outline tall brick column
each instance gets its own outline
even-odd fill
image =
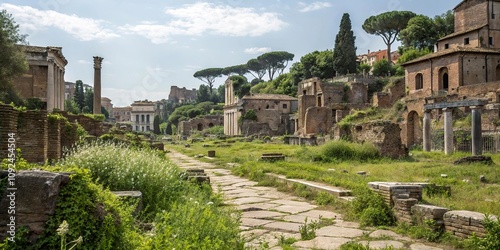
[[[426,110],[424,111],[423,126],[423,150],[428,152],[431,151],[431,118],[430,111],[432,110]]]
[[[448,108],[444,108],[443,110],[444,114],[444,150],[446,155],[450,155],[453,154],[453,128],[452,113],[452,109]]]
[[[103,57],[94,56],[94,85],[93,89],[94,93],[93,112],[93,114],[101,114],[101,69]]]

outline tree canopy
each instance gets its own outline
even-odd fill
[[[433,19],[424,15],[418,15],[409,20],[407,27],[401,31],[400,38],[404,47],[413,47],[420,50],[425,49],[433,50],[434,46],[440,38],[441,38],[454,32],[454,17],[452,12],[449,11],[439,16],[437,16]]]
[[[416,14],[410,11],[390,11],[375,16],[371,16],[366,19],[362,27],[367,33],[380,36],[383,40],[387,47],[387,57],[389,64],[391,60],[391,45],[394,43],[402,29],[406,28],[408,23],[410,19],[416,16]]]
[[[234,74],[240,75],[242,76],[249,72],[247,65],[248,64],[242,64],[240,65],[230,66],[222,69],[221,73],[224,75],[228,75],[227,76]]]
[[[255,78],[259,80],[259,82],[262,81],[263,76],[266,74],[266,69],[264,63],[255,58],[254,59],[250,59],[246,64],[249,71]]]
[[[262,63],[262,64],[267,71],[269,79],[271,82],[273,79],[275,74],[278,73],[278,75],[282,74],[284,70],[287,66],[289,61],[292,61],[295,55],[285,51],[272,51],[274,52],[269,52],[261,55],[257,57],[257,60]]]
[[[26,35],[20,34],[19,27],[15,22],[11,14],[10,14],[5,10],[1,10],[0,13],[0,100],[7,103],[14,102],[17,104],[21,104],[21,100],[14,91],[12,83],[13,79],[21,75],[28,70],[28,65],[22,49],[16,44],[27,44],[26,40]]]
[[[213,82],[214,84],[216,78],[222,76],[222,68],[208,68],[195,72],[193,76],[204,82],[208,84],[210,94],[212,94],[213,90]]]
[[[249,81],[244,76],[234,75],[236,76],[231,76],[230,79],[233,83],[232,82],[233,86],[234,94],[240,98],[240,99],[244,96],[250,92],[251,86],[251,84],[247,82]]]
[[[348,13],[344,13],[341,20],[339,32],[336,37],[335,42],[333,60],[333,66],[337,73],[343,74],[354,73],[356,72],[356,59],[357,61],[355,42],[355,37],[352,29],[350,17]]]

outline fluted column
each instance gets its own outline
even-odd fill
[[[101,114],[101,70],[103,57],[94,56],[94,89],[93,87],[94,95],[93,110],[93,114]]]
[[[65,73],[64,69],[61,68],[59,73],[60,77],[60,84],[61,96],[60,109],[63,110],[64,110],[65,94],[65,88],[64,71]]]

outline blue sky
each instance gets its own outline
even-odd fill
[[[307,53],[333,48],[334,42],[343,13],[349,13],[356,38],[357,54],[386,48],[380,37],[366,34],[361,27],[365,19],[372,15],[394,10],[407,10],[433,17],[454,8],[461,0],[444,1],[416,0],[353,0],[347,1],[243,0],[198,1],[186,0],[144,0],[140,1],[122,0],[3,0],[0,4],[0,9],[6,9],[20,26],[21,32],[27,34],[30,45],[63,47],[63,53],[68,61],[65,73],[65,81],[82,80],[85,84],[93,85],[93,56],[100,56],[104,58],[102,72],[102,95],[110,98],[115,106],[127,106],[135,100],[152,100],[167,99],[170,86],[198,88],[203,82],[193,77],[194,72],[206,68],[231,66],[244,63],[267,51],[287,51],[295,55],[295,62]],[[215,87],[223,84],[225,77],[216,79]]]

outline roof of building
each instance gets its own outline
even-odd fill
[[[471,47],[462,47],[458,46],[453,48],[442,50],[434,53],[428,54],[402,64],[403,66],[434,58],[435,58],[451,54],[463,52],[474,53],[485,53],[496,54],[500,54],[500,49],[479,48]]]
[[[243,97],[242,100],[288,100],[292,101],[294,100],[298,100],[298,99],[287,95],[277,94],[251,94]]]
[[[461,6],[463,4],[471,0],[464,0],[461,2],[455,7],[452,9],[454,10]],[[493,1],[500,2],[500,0],[487,0],[489,1]]]
[[[452,37],[464,34],[478,30],[484,27],[489,26],[487,25],[482,25],[478,26],[472,27],[466,30],[460,32],[456,32],[448,35],[438,40],[439,41],[445,40]]]
[[[53,51],[66,63],[68,62],[62,53],[62,47],[50,46],[42,46],[22,45],[18,45],[16,46],[20,46],[23,51],[26,52],[41,53],[45,53],[49,51]]]

